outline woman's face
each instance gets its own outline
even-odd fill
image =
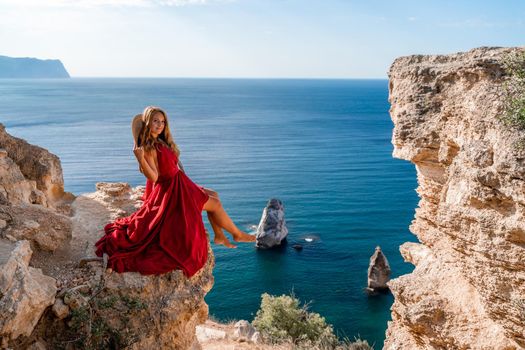
[[[157,137],[163,132],[165,125],[165,118],[163,114],[159,112],[158,112],[153,115],[151,126],[151,132],[152,136]]]

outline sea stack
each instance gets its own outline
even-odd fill
[[[390,279],[391,270],[388,261],[386,257],[381,250],[380,246],[377,246],[374,253],[370,259],[370,262],[368,270],[368,280],[367,291],[373,293],[380,291],[383,291],[388,289],[387,283]]]
[[[256,239],[256,247],[259,248],[266,249],[278,246],[286,239],[288,232],[284,217],[284,205],[279,199],[273,198],[268,201],[268,202],[265,208],[264,208],[260,222],[257,228]]]

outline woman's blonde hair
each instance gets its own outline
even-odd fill
[[[153,117],[156,113],[160,113],[164,116],[165,120],[165,125],[162,133],[158,135],[157,139],[163,141],[179,158],[180,151],[177,145],[174,140],[171,132],[169,127],[169,123],[167,115],[161,108],[154,106],[149,106],[144,109],[142,114],[143,126],[139,134],[140,146],[142,146],[145,152],[150,152],[155,149],[155,145],[156,141],[151,134],[151,128]],[[142,169],[140,169],[142,173]]]

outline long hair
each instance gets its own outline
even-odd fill
[[[167,114],[160,108],[155,106],[149,106],[144,109],[142,116],[143,126],[139,134],[139,140],[140,146],[142,146],[145,152],[151,152],[155,147],[155,143],[159,142],[158,140],[164,141],[164,142],[179,158],[180,151],[177,145],[174,140],[171,132],[169,127],[169,123]],[[165,125],[163,130],[161,134],[159,134],[156,141],[151,134],[151,126],[153,117],[156,113],[160,113],[164,116],[165,120]],[[143,172],[140,166],[139,171]]]

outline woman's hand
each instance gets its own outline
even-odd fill
[[[134,146],[133,151],[139,163],[143,163],[142,162],[144,159],[144,151],[142,147],[137,147],[137,146],[135,143]]]

